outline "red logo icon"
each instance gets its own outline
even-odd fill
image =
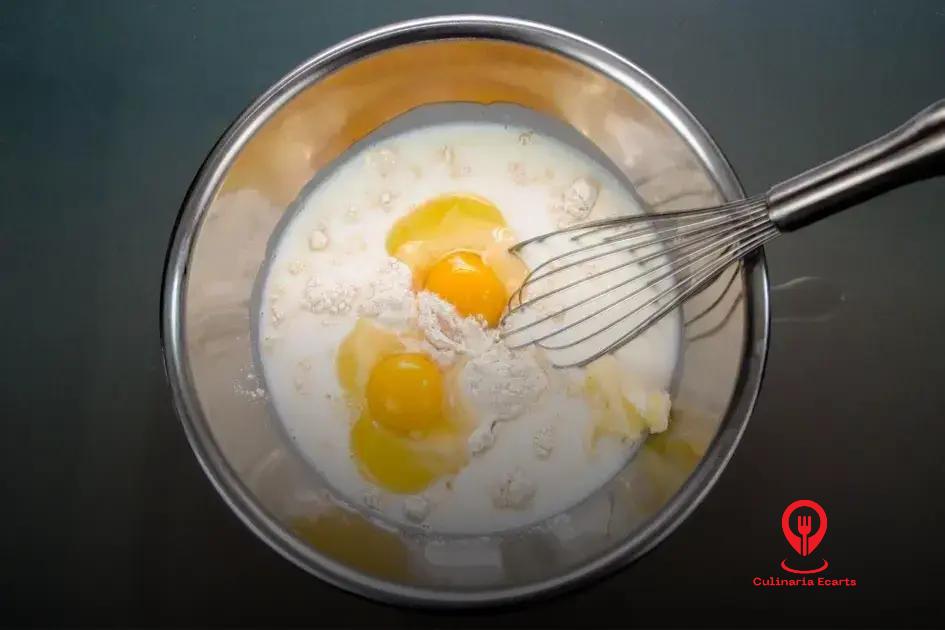
[[[847,577],[828,577],[823,575],[811,576],[822,572],[829,567],[826,559],[817,560],[811,557],[823,540],[827,529],[827,516],[822,506],[813,500],[796,500],[786,507],[781,518],[782,531],[789,544],[796,554],[790,562],[794,566],[789,566],[787,557],[782,561],[780,567],[785,571],[796,575],[786,576],[753,577],[752,585],[756,587],[790,588],[805,587],[857,587],[856,579]]]
[[[827,530],[827,517],[824,509],[815,501],[803,499],[792,502],[783,512],[781,522],[782,530],[786,539],[796,553],[803,557],[809,556],[821,543]],[[781,562],[781,568],[791,573],[802,574],[809,574],[821,572],[827,568],[828,564],[825,559],[820,567],[809,569],[795,569],[787,565],[787,558]],[[812,529],[815,525],[812,516],[816,516],[816,530]]]

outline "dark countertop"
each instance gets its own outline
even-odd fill
[[[0,370],[0,624],[457,626],[566,625],[902,625],[935,624],[945,617],[938,576],[945,559],[945,452],[942,412],[945,407],[945,179],[914,185],[767,247],[772,285],[808,276],[822,279],[809,291],[776,291],[768,370],[758,405],[741,445],[713,492],[673,536],[634,566],[592,587],[545,603],[462,617],[385,608],[324,585],[284,561],[242,526],[216,495],[192,455],[170,403],[162,369],[158,328],[159,291],[165,248],[184,193],[201,161],[233,117],[270,83],[318,50],[365,29],[408,17],[454,12],[505,13],[551,23],[599,41],[639,64],[676,94],[715,136],[750,193],[869,139],[945,94],[945,2],[445,2],[13,2],[0,5],[0,239],[4,361]],[[828,510],[830,529],[822,547],[834,577],[854,577],[857,588],[764,589],[752,587],[752,577],[775,575],[787,549],[778,525],[783,507],[797,498],[814,498]],[[817,321],[801,318],[812,303]]]

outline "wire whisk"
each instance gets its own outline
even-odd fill
[[[726,270],[782,233],[792,231],[907,183],[945,173],[945,100],[933,104],[893,131],[857,149],[777,185],[764,194],[710,208],[610,218],[568,227],[520,242],[509,250],[521,256],[532,271],[511,298],[501,325],[502,336],[512,349],[535,344],[547,350],[556,367],[582,367],[635,339],[711,283]]]

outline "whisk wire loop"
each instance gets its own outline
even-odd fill
[[[509,250],[522,256],[533,269],[510,298],[509,307],[501,322],[501,334],[512,349],[535,344],[550,352],[552,363],[559,367],[583,366],[630,342],[709,284],[730,265],[780,233],[769,219],[765,197],[759,196],[710,208],[606,219],[568,227],[523,241]],[[614,264],[600,265],[609,258],[617,258]],[[564,350],[569,356],[555,357]]]

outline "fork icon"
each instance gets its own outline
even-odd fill
[[[798,532],[802,537],[802,547],[801,552],[802,556],[806,556],[809,554],[808,545],[808,536],[812,530],[811,515],[806,516],[797,516],[797,528]]]

